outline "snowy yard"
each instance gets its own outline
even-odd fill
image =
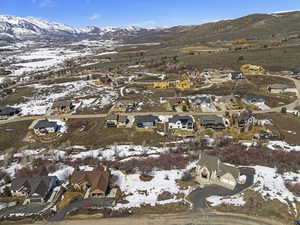
[[[180,187],[177,185],[176,180],[181,178],[183,174],[184,170],[172,170],[168,171],[156,171],[152,173],[153,179],[146,182],[141,180],[139,174],[125,175],[121,172],[117,171],[113,171],[114,175],[118,176],[118,180],[117,183],[126,196],[125,199],[129,202],[125,204],[117,204],[116,209],[124,208],[128,208],[141,207],[142,205],[149,204],[154,207],[157,204],[164,204],[183,201],[180,199],[176,199],[175,195],[181,193],[186,194],[190,193],[188,189],[184,190],[180,190]],[[166,200],[158,201],[158,195],[164,192],[168,192],[174,195],[172,198]]]

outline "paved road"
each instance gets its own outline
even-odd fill
[[[84,224],[95,225],[122,225],[126,224],[135,225],[283,225],[282,223],[268,219],[261,218],[235,214],[227,214],[215,213],[205,214],[198,212],[192,212],[194,213],[187,212],[189,213],[165,214],[156,214],[137,216],[128,217],[122,218],[108,218],[93,220],[65,220],[61,222],[48,223],[44,222],[40,222],[34,223],[40,225],[80,225]]]
[[[43,119],[46,117],[50,119],[52,118],[55,119],[65,118],[70,119],[78,119],[99,118],[103,118],[107,116],[107,114],[103,113],[101,114],[97,114],[75,115],[71,115],[49,116],[37,116],[19,117],[15,117],[8,120],[0,120],[0,125],[3,124],[13,123],[16,122],[34,120],[39,119]],[[284,76],[272,75],[263,75],[265,76],[280,77],[288,79],[294,82],[296,87],[298,91],[297,96],[297,100],[296,100],[292,103],[284,106],[272,108],[273,109],[262,111],[254,111],[255,114],[269,113],[274,112],[280,112],[282,107],[286,107],[289,111],[300,105],[300,80],[298,80],[288,77]],[[224,111],[220,111],[218,112],[211,112],[206,113],[198,112],[184,112],[180,113],[176,112],[143,112],[121,113],[118,114],[122,115],[132,116],[145,115],[151,114],[162,115],[180,115],[184,116],[189,115],[196,116],[213,114],[222,115],[226,112]],[[235,111],[238,112],[242,110],[240,110]]]
[[[69,214],[70,212],[83,208],[90,207],[105,208],[112,207],[112,206],[114,199],[110,198],[89,198],[87,199],[79,200],[74,202],[70,204],[66,207],[58,212],[55,216],[49,218],[49,222],[52,222],[63,221],[65,216]]]

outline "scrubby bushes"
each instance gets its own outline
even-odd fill
[[[285,182],[285,186],[292,192],[299,196],[300,196],[300,183],[290,181],[286,181],[288,182]]]
[[[248,166],[253,165],[258,165],[270,167],[277,168],[279,173],[282,173],[290,171],[298,172],[300,169],[300,152],[293,152],[273,151],[266,148],[260,147],[255,147],[247,148],[240,145],[231,145],[226,147],[218,149],[211,150],[208,154],[214,155],[220,157],[223,162],[232,163],[232,164]]]

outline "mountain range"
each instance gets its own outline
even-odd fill
[[[217,21],[199,25],[187,26],[178,26],[166,28],[142,28],[133,26],[129,27],[104,28],[93,26],[78,29],[63,24],[30,17],[26,18],[12,16],[0,15],[0,41],[11,42],[26,40],[42,40],[46,39],[57,40],[80,40],[84,39],[101,40],[114,40],[132,43],[141,42],[166,42],[176,44],[192,44],[212,41],[225,40],[232,40],[244,38],[251,39],[262,39],[267,40],[276,39],[280,39],[294,35],[300,35],[300,11],[293,11],[291,12],[283,12],[268,14],[254,14],[235,19]]]

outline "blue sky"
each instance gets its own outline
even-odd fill
[[[300,0],[201,0],[0,0],[0,14],[21,16],[24,17],[31,16],[59,22],[77,27],[92,25],[101,26],[126,26],[130,25],[143,26],[170,26],[177,25],[198,24],[221,19],[235,18],[254,13],[264,13],[293,10],[300,10]]]

